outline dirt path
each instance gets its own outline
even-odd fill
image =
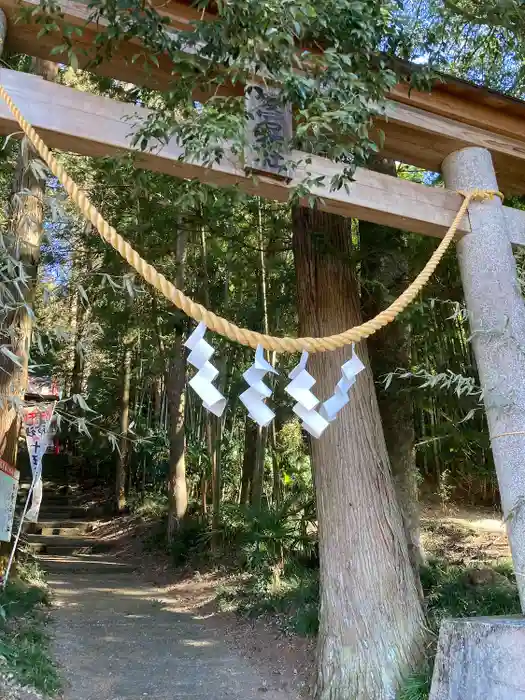
[[[179,576],[161,556],[153,560],[140,551],[139,539],[130,536],[135,532],[129,525],[112,522],[96,532],[101,542],[114,543],[113,553],[81,555],[72,543],[73,556],[58,556],[65,546],[61,541],[54,556],[43,556],[44,563],[51,568],[49,579],[55,602],[53,635],[56,641],[56,655],[67,682],[64,700],[136,700],[150,697],[161,700],[298,700],[306,691],[313,662],[313,641],[282,635],[271,622],[241,622],[236,616],[218,612],[215,600],[218,588],[227,581],[223,574],[194,572]],[[508,558],[509,553],[503,523],[497,513],[488,509],[449,509],[445,511],[427,506],[422,515],[424,545],[429,554],[444,557],[452,563],[467,565]]]
[[[205,617],[181,608],[173,597],[159,598],[159,589],[147,585],[132,573],[103,574],[63,569],[50,575],[50,583],[55,599],[55,609],[52,615],[57,658],[62,666],[67,684],[64,700],[142,700],[149,697],[161,700],[295,700],[298,696],[282,688],[279,677],[269,678],[251,662],[226,645],[219,630],[208,624]]]
[[[422,542],[427,554],[442,558],[453,564],[470,565],[479,565],[485,563],[496,563],[510,558],[510,551],[504,523],[501,514],[491,508],[451,507],[444,510],[435,506],[428,505],[422,509]]]

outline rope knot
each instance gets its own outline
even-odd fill
[[[500,191],[496,190],[472,189],[474,190],[457,190],[457,193],[464,197],[468,202],[476,201],[480,202],[494,199],[496,196],[500,198],[503,203],[504,199],[504,195]]]

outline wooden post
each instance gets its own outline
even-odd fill
[[[516,267],[501,200],[497,196],[491,201],[473,203],[469,209],[471,232],[458,240],[457,251],[472,334],[472,342],[483,392],[494,459],[522,608],[525,608],[525,306],[518,281]],[[498,186],[490,152],[481,148],[467,148],[447,156],[443,164],[443,174],[447,188],[469,190],[477,188],[498,190]]]

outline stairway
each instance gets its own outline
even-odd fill
[[[69,488],[52,481],[45,481],[38,523],[28,523],[25,528],[24,545],[29,552],[35,555],[42,566],[49,573],[88,572],[97,574],[112,573],[130,573],[134,567],[118,562],[112,555],[113,544],[92,534],[104,513],[104,508],[100,506],[86,508],[75,502]],[[28,486],[20,488],[19,497],[21,501],[25,500]]]

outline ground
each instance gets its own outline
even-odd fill
[[[498,563],[511,557],[504,523],[500,513],[491,508],[472,508],[458,507],[450,505],[444,508],[428,505],[422,509],[422,541],[425,551],[431,556],[442,558],[453,564],[481,565],[485,562]]]
[[[272,677],[263,669],[252,663],[227,644],[220,629],[209,623],[208,616],[198,608],[189,607],[173,590],[150,586],[132,574],[119,575],[112,578],[79,572],[74,574],[55,575],[50,582],[55,591],[56,608],[53,614],[57,655],[64,667],[67,683],[64,697],[68,700],[143,700],[146,696],[159,700],[228,700],[247,700],[265,696],[269,700],[295,700],[296,696],[279,676]]]
[[[51,616],[56,655],[66,680],[64,700],[132,700],[155,696],[156,700],[204,700],[212,697],[216,700],[298,700],[306,695],[314,657],[314,641],[285,633],[271,617],[248,621],[218,608],[217,595],[233,576],[223,571],[173,570],[167,559],[141,551],[140,528],[129,518],[101,527],[97,535],[119,544],[111,554],[77,555],[80,567],[72,566],[68,558],[54,557],[49,580],[54,596],[54,606]],[[463,509],[427,507],[423,511],[423,541],[429,556],[443,556],[453,563],[476,565],[508,559],[509,551],[501,516],[487,509]],[[5,692],[6,696],[26,699],[26,695]],[[115,565],[123,568],[117,574]]]

